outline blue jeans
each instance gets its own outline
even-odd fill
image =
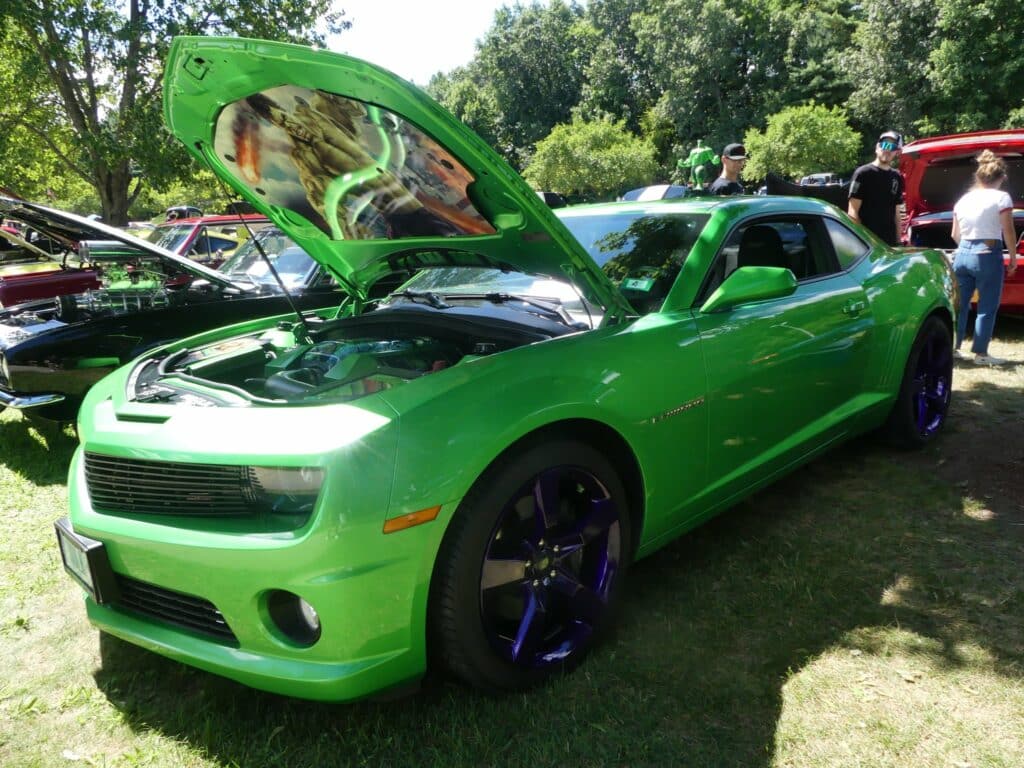
[[[972,352],[983,355],[987,354],[1002,293],[1004,277],[1004,265],[1001,239],[995,248],[982,240],[962,240],[953,257],[954,272],[958,282],[960,303],[955,344],[958,350],[965,338],[969,309],[974,290],[978,291],[977,312],[972,347]]]

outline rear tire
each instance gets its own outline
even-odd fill
[[[573,667],[583,659],[612,622],[631,553],[631,534],[625,489],[609,461],[590,445],[567,438],[531,444],[497,461],[476,483],[458,508],[442,545],[435,568],[430,605],[431,649],[451,672],[472,686],[491,691],[523,690]]]
[[[890,443],[900,448],[920,448],[932,440],[940,431],[945,422],[951,398],[953,366],[952,336],[947,326],[935,315],[925,321],[916,338],[907,361],[899,392],[885,427],[885,434]]]

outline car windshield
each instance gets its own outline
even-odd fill
[[[586,301],[570,284],[544,276],[527,274],[519,272],[504,272],[498,269],[475,267],[443,267],[423,269],[406,282],[393,296],[411,292],[433,293],[441,297],[456,297],[460,295],[501,294],[526,297],[559,305],[566,310],[573,321],[596,325],[602,316],[600,308]]]
[[[248,240],[220,267],[219,271],[235,282],[245,281],[258,285],[276,285],[276,281],[256,246],[257,240],[286,286],[290,287],[304,284],[310,274],[316,267],[315,261],[289,238],[277,229],[260,231],[253,239]]]
[[[180,249],[190,236],[194,228],[191,224],[178,226],[158,227],[148,234],[146,238],[148,241],[173,252],[178,253]]]
[[[640,315],[659,310],[689,253],[709,218],[707,214],[685,213],[651,213],[634,211],[611,214],[595,213],[559,217],[569,230],[584,247],[591,257]]]
[[[708,215],[687,213],[652,215],[642,212],[612,214],[596,213],[561,217],[562,221],[633,307],[643,314],[659,309],[685,260],[708,219]],[[596,325],[602,317],[601,309],[585,301],[574,287],[566,282],[548,277],[488,268],[453,266],[423,269],[404,284],[398,294],[405,292],[430,292],[444,299],[460,294],[482,294],[503,293],[559,303],[574,320]]]

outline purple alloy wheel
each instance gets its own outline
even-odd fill
[[[952,352],[947,341],[934,333],[927,340],[919,354],[912,393],[914,419],[919,434],[923,437],[930,437],[940,429],[945,419],[951,396],[952,362]]]
[[[563,661],[589,639],[607,610],[621,555],[619,508],[603,484],[591,472],[579,467],[561,466],[548,469],[523,485],[505,505],[489,541],[481,571],[480,594],[482,620],[489,642],[508,662],[530,668],[543,667]]]

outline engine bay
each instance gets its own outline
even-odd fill
[[[81,321],[172,306],[184,301],[190,281],[187,275],[167,277],[158,259],[135,259],[128,263],[121,262],[95,265],[101,286],[87,291],[16,305],[0,313],[0,336],[8,344],[43,331]]]
[[[396,387],[465,362],[557,335],[527,327],[487,326],[435,318],[433,323],[417,322],[415,317],[379,317],[390,313],[380,312],[369,315],[330,321],[310,330],[290,319],[266,331],[197,346],[140,362],[128,379],[128,397],[139,402],[171,402],[204,406],[243,406],[348,401]],[[308,329],[309,339],[302,339]]]

